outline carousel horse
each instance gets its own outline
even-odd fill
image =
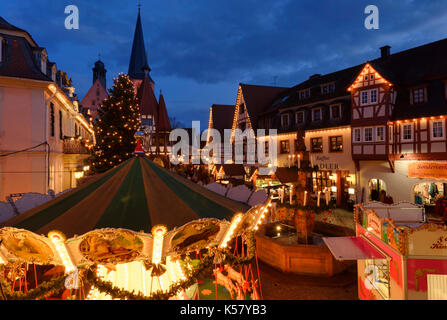
[[[236,271],[231,267],[227,265],[226,264],[224,268],[227,273],[228,273],[228,277],[233,280],[236,281],[241,288],[244,288],[245,282],[246,282],[242,274]]]
[[[219,268],[218,268],[213,271],[213,274],[216,278],[216,283],[226,288],[230,294],[232,298],[237,290],[237,289],[231,280],[231,279],[222,274],[222,273]]]

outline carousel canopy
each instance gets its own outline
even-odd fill
[[[154,225],[166,225],[169,229],[181,226],[191,221],[203,218],[231,219],[236,212],[244,212],[249,209],[246,205],[231,200],[210,191],[163,168],[144,158],[134,158],[94,179],[88,183],[36,208],[20,215],[0,225],[0,228],[8,226],[31,231],[40,234],[45,234],[53,230],[59,230],[65,233],[67,237],[83,234],[92,230],[106,228],[120,228],[149,233]]]

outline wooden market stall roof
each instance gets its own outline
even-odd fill
[[[83,234],[92,230],[104,228],[120,228],[149,233],[152,227],[159,224],[165,225],[170,229],[181,226],[191,221],[203,218],[231,219],[236,212],[244,212],[249,209],[246,205],[231,200],[219,195],[164,169],[144,158],[134,158],[79,187],[51,201],[18,216],[0,225],[0,228],[8,226],[24,229],[38,233],[45,234],[52,230],[58,230],[64,232],[67,237]]]

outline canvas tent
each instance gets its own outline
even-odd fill
[[[144,158],[134,158],[92,180],[88,183],[68,193],[1,224],[0,227],[10,226],[31,231],[40,234],[46,234],[50,231],[57,230],[62,231],[68,237],[83,234],[92,230],[106,228],[121,228],[141,232],[149,233],[154,225],[166,225],[168,229],[179,227],[191,221],[203,218],[213,218],[230,220],[236,212],[245,212],[249,209],[246,205],[228,199],[164,169]]]

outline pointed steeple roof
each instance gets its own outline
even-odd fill
[[[137,97],[139,101],[140,105],[140,109],[141,115],[152,115],[155,120],[157,118],[158,108],[158,103],[154,94],[152,85],[151,84],[151,80],[146,76],[138,90]]]
[[[162,131],[170,131],[171,129],[170,121],[168,115],[166,106],[164,98],[161,92],[160,93],[158,108],[158,115],[156,125],[157,130]]]
[[[140,9],[138,9],[138,14],[133,43],[129,66],[128,74],[131,79],[140,80],[144,80],[146,71],[149,71],[147,74],[148,78],[154,83],[149,74],[150,69],[148,64],[146,51],[145,46],[142,26],[140,13]]]

